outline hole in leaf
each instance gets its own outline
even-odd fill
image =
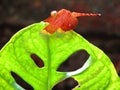
[[[67,72],[72,71],[74,71],[82,67],[87,60],[89,56],[89,54],[84,50],[80,50],[76,52],[75,52],[68,58],[67,59],[67,60],[60,65],[57,71]]]
[[[31,57],[34,61],[37,66],[41,68],[44,67],[44,62],[40,59],[42,58],[40,58],[35,54],[31,54]]]
[[[72,78],[68,78],[64,80],[54,86],[52,90],[71,90],[75,87],[78,86],[78,82]]]
[[[17,84],[18,84],[26,90],[34,90],[31,85],[30,85],[22,79],[22,78],[12,71],[11,70],[11,74],[12,76],[15,80]]]

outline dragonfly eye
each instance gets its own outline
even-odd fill
[[[51,16],[56,16],[57,14],[57,10],[56,12],[55,10],[51,12]]]

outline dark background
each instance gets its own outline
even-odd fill
[[[80,17],[79,20],[79,24],[77,28],[74,30],[77,32],[87,39],[89,41],[104,51],[110,58],[114,64],[118,73],[120,73],[120,0],[0,0],[0,48],[2,48],[14,33],[27,26],[33,23],[39,22],[45,19],[49,16],[50,16],[50,12],[53,10],[58,10],[63,8],[67,9],[71,11],[82,12],[100,13],[103,15],[100,17]]]

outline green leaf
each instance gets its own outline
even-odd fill
[[[57,31],[53,34],[48,34],[44,32],[44,29],[48,24],[49,23],[41,22],[29,26],[23,29],[14,35],[10,40],[2,49],[0,52],[0,90],[24,90],[22,86],[18,85],[11,74],[11,72],[13,72],[19,76],[34,88],[34,90],[50,90],[59,82],[67,78],[71,77],[73,78],[79,83],[80,87],[77,87],[73,89],[76,90],[120,90],[120,81],[118,76],[113,65],[108,57],[99,49],[90,43],[81,36],[73,31],[61,32]],[[86,62],[83,66],[83,67],[75,71],[71,72],[61,72],[57,71],[58,67],[72,54],[79,50],[85,50],[90,56]],[[44,65],[43,67],[38,67],[35,63],[33,59],[31,57],[32,53],[38,56],[43,61]]]

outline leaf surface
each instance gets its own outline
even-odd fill
[[[0,52],[0,90],[24,90],[24,88],[18,84],[17,84],[15,80],[11,74],[12,71],[33,87],[34,90],[50,90],[59,82],[67,78],[71,77],[75,79],[81,87],[75,87],[74,90],[119,90],[120,88],[120,81],[118,76],[115,70],[113,65],[110,60],[104,53],[104,52],[99,49],[90,43],[85,39],[81,36],[73,31],[63,32],[56,31],[54,34],[48,34],[44,32],[44,29],[48,24],[49,23],[41,22],[29,26],[21,30],[12,37],[8,43],[4,46]],[[90,55],[83,67],[72,72],[61,72],[57,71],[58,68],[70,55],[79,50],[84,50]],[[33,54],[39,57],[42,61],[44,65],[42,67],[38,67],[31,56]]]

